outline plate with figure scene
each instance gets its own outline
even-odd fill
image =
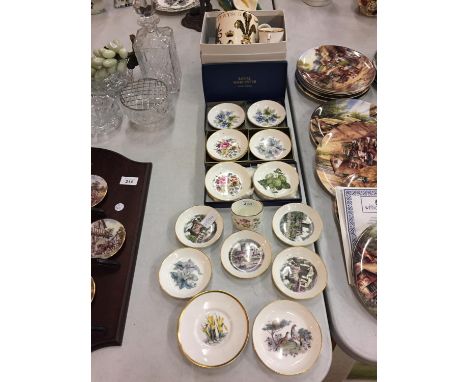
[[[95,207],[97,205],[104,199],[106,195],[108,190],[108,186],[106,181],[101,177],[97,175],[91,175],[91,207]]]
[[[126,236],[126,232],[124,226],[116,220],[112,219],[101,219],[91,223],[91,257],[105,259],[112,257],[120,250],[124,243]]]

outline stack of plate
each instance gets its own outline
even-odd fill
[[[369,89],[376,75],[376,70],[374,65],[371,60],[362,54],[349,48],[331,45],[323,45],[319,47],[310,49],[303,53],[297,61],[296,78],[296,84],[300,91],[309,96],[320,101],[325,101],[342,98],[355,98],[364,95]]]

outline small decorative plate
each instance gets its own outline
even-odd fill
[[[235,8],[235,9],[239,10],[250,11],[254,11],[257,9],[257,5],[258,1],[256,0],[234,0],[232,1]]]
[[[235,161],[243,157],[247,152],[249,143],[247,137],[241,131],[229,129],[217,131],[208,138],[206,145],[206,149],[209,156],[214,159],[220,161]]]
[[[198,366],[206,368],[211,368],[224,366],[234,361],[244,349],[247,343],[249,335],[249,321],[247,313],[243,305],[231,294],[221,291],[205,291],[195,296],[185,307],[179,317],[178,326],[178,340],[181,351],[189,361]]]
[[[100,203],[104,198],[106,195],[108,190],[108,186],[106,181],[101,177],[97,175],[91,175],[91,207],[93,207]]]
[[[153,0],[154,7],[158,11],[174,13],[177,13],[185,11],[194,7],[199,6],[199,1],[195,0]]]
[[[91,224],[91,257],[105,259],[110,258],[118,252],[124,244],[126,233],[124,226],[119,221],[112,219],[102,219],[96,221]]]
[[[318,212],[308,205],[300,203],[291,203],[283,206],[276,211],[272,221],[273,231],[280,240],[289,245],[294,246],[308,246],[315,242],[319,237],[323,227],[323,223]]]
[[[223,162],[215,165],[208,170],[205,179],[205,186],[209,194],[216,200],[233,201],[242,198],[251,194],[251,176],[245,167],[233,162]]]
[[[259,165],[256,170],[253,176],[254,189],[261,195],[270,199],[279,199],[288,197],[297,192],[299,181],[299,177],[295,168],[290,165],[283,162],[273,161]]]
[[[260,359],[268,368],[281,375],[295,375],[303,373],[310,369],[315,363],[321,351],[322,345],[322,336],[320,326],[311,312],[304,306],[296,302],[288,300],[276,300],[263,308],[256,317],[252,330],[252,340],[254,349]]]
[[[218,240],[223,231],[223,220],[220,214],[212,207],[202,205],[192,207],[181,213],[176,222],[175,229],[178,240],[185,246],[196,248],[202,248],[210,246]]]
[[[271,160],[280,160],[287,156],[291,150],[291,140],[286,134],[279,130],[275,129],[266,129],[258,132],[253,135],[250,140],[249,145],[250,150],[254,156],[262,160],[270,161]]]
[[[270,243],[261,235],[252,231],[244,230],[235,233],[228,237],[224,242],[221,251],[221,260],[224,267],[228,272],[234,276],[241,278],[253,278],[259,276],[268,269],[272,259]]]
[[[260,127],[273,127],[278,125],[284,120],[286,116],[286,112],[283,106],[275,101],[267,100],[263,100],[255,103],[250,106],[247,112],[248,120],[253,124]]]
[[[93,277],[91,277],[91,303],[93,300],[95,295],[96,289],[95,283]]]
[[[236,128],[240,126],[244,123],[245,117],[245,113],[243,109],[239,105],[231,103],[221,103],[211,108],[207,115],[208,123],[213,127],[217,129],[232,129]]]
[[[172,297],[179,298],[190,298],[205,289],[211,279],[212,269],[210,259],[204,253],[199,250],[191,248],[181,248],[176,250],[164,259],[159,271],[159,282],[163,290]]]
[[[309,299],[314,297],[323,291],[327,283],[327,271],[325,266],[320,257],[312,251],[304,247],[291,247],[284,250],[277,255],[273,263],[272,272],[274,283],[281,292],[294,299]]]

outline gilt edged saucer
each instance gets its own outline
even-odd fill
[[[205,177],[205,186],[208,194],[216,200],[229,201],[238,200],[251,194],[251,176],[245,167],[233,162],[223,162],[215,165],[208,170]]]
[[[269,100],[264,100],[253,103],[249,108],[247,112],[247,116],[250,122],[256,126],[261,127],[265,127],[267,128],[276,126],[282,123],[286,116],[286,110],[282,105],[277,102]]]
[[[259,159],[267,161],[280,160],[286,157],[291,150],[291,140],[285,133],[277,129],[265,129],[256,133],[250,138],[249,147],[252,154]]]
[[[244,133],[238,130],[228,129],[216,131],[207,139],[206,148],[208,155],[215,160],[220,161],[236,161],[243,157],[247,152],[249,145],[248,140]]]
[[[232,103],[223,103],[213,106],[208,113],[207,118],[208,122],[213,128],[220,129],[233,129],[237,128],[243,124],[245,119],[245,113],[243,109],[239,105]]]

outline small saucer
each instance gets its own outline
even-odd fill
[[[263,100],[255,103],[250,106],[247,113],[248,118],[251,123],[259,127],[273,127],[278,125],[284,120],[286,116],[286,112],[284,107],[280,104],[274,101],[268,100]]]
[[[221,103],[211,108],[207,116],[208,123],[213,127],[217,129],[232,129],[237,128],[243,124],[245,119],[245,113],[243,109],[239,105],[231,103]]]
[[[91,258],[97,258],[106,259],[111,257],[119,251],[123,245],[126,237],[126,232],[124,226],[116,220],[112,219],[102,219],[96,221],[91,224]]]
[[[212,207],[202,205],[192,207],[181,213],[176,222],[175,228],[176,236],[181,243],[186,246],[196,248],[202,248],[210,246],[218,240],[223,231],[223,220],[220,214]]]
[[[291,150],[291,140],[286,134],[279,130],[275,129],[266,129],[258,132],[251,137],[249,145],[250,150],[254,156],[262,160],[269,161],[282,159],[288,155]]]
[[[104,199],[106,195],[108,190],[108,186],[106,181],[101,177],[97,175],[91,175],[91,207],[95,207],[97,205]]]
[[[289,245],[294,246],[308,246],[315,242],[319,237],[323,227],[323,223],[318,212],[308,205],[300,203],[291,203],[283,206],[277,210],[273,218],[272,223],[273,231],[280,240]]]
[[[196,249],[190,248],[181,248],[176,250],[166,257],[162,263],[159,272],[159,282],[162,289],[171,296],[177,298],[190,298],[205,289],[211,279],[212,269],[210,259],[202,252]]]
[[[253,278],[259,276],[267,270],[271,262],[271,247],[267,240],[261,235],[252,231],[244,230],[235,233],[228,237],[224,242],[221,251],[221,260],[224,267],[228,272],[234,276],[241,278]]]
[[[297,192],[299,181],[299,177],[295,168],[290,165],[283,162],[273,161],[259,165],[254,173],[253,178],[254,187],[257,193],[269,199],[280,199],[288,197]]]
[[[91,277],[91,303],[93,300],[95,295],[96,289],[95,283],[93,277]]]
[[[205,179],[205,187],[210,195],[217,200],[228,201],[233,201],[248,196],[251,192],[251,176],[245,167],[233,162],[224,162],[215,165],[208,170]]]
[[[323,291],[327,283],[327,271],[325,265],[317,254],[310,250],[304,247],[291,247],[284,250],[277,255],[273,263],[272,270],[273,279],[275,284],[280,291],[289,297],[295,299],[308,299],[316,296]]]
[[[206,149],[209,156],[214,159],[220,161],[235,161],[241,158],[246,154],[249,145],[247,137],[241,132],[237,130],[225,129],[226,130],[221,130],[214,133],[208,138],[206,145]]]

